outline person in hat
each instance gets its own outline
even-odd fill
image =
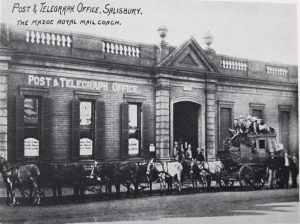
[[[292,154],[290,167],[292,179],[292,187],[295,188],[297,187],[297,178],[299,170],[298,161],[296,154],[293,152]]]
[[[284,152],[284,157],[282,161],[282,167],[283,177],[282,175],[283,179],[283,186],[284,188],[288,188],[289,186],[289,180],[290,168],[291,162],[287,151]]]
[[[196,158],[195,158],[197,162],[201,163],[205,160],[204,153],[204,149],[202,148],[203,149],[197,148],[197,153]]]
[[[175,159],[179,162],[181,162],[183,155],[182,157],[182,152],[179,146],[178,147],[178,143],[176,140],[174,143],[174,155]]]
[[[259,119],[257,120],[258,128],[258,132],[261,133],[269,133],[269,129],[267,125],[265,124],[264,123],[263,119]]]
[[[276,173],[276,161],[274,156],[274,152],[270,152],[270,156],[266,162],[267,168],[266,173],[268,177],[267,185],[267,189],[274,189],[275,187],[275,183],[276,179],[275,181]]]
[[[253,133],[256,134],[259,132],[256,130],[258,130],[258,126],[257,122],[258,118],[256,117],[252,117],[251,119],[252,123]]]
[[[185,159],[190,160],[192,159],[192,155],[191,144],[188,144],[188,147],[185,153]]]
[[[239,129],[239,123],[238,118],[234,118],[233,122],[234,124],[233,125],[233,129],[229,129],[229,130],[231,133],[231,137],[232,137],[236,134],[238,133]]]

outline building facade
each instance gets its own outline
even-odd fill
[[[0,66],[0,153],[11,161],[23,161],[40,160],[62,162],[96,159],[102,161],[127,160],[146,160],[153,156],[159,159],[173,159],[173,143],[177,141],[191,145],[194,151],[197,147],[205,148],[207,157],[214,158],[229,135],[228,128],[232,127],[234,117],[240,115],[253,115],[264,119],[265,123],[276,130],[278,142],[282,143],[285,149],[290,152],[298,152],[298,103],[297,66],[275,64],[220,55],[208,47],[212,43],[207,40],[208,48],[204,50],[195,39],[191,38],[178,47],[169,46],[163,39],[159,45],[152,45],[79,34],[19,29],[1,24]]]

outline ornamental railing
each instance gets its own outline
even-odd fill
[[[103,41],[103,52],[111,54],[121,55],[122,56],[135,57],[139,58],[140,57],[140,53],[141,51],[139,47],[132,45],[120,43],[112,42]]]
[[[60,34],[47,32],[35,31],[29,30],[27,31],[26,32],[26,42],[28,43],[45,45],[49,45],[61,47],[66,47],[70,48],[72,44],[72,38],[70,35]]]
[[[266,73],[269,74],[275,75],[286,76],[288,75],[288,68],[279,66],[267,65],[266,68]]]
[[[248,69],[248,63],[243,61],[234,60],[228,59],[221,59],[221,67],[225,69],[237,70],[238,71],[247,71]]]

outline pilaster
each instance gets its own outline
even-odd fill
[[[216,93],[216,84],[217,80],[211,79],[207,79],[206,82],[206,120],[205,118],[206,124],[206,153],[208,158],[214,158],[216,155],[216,135],[217,125],[216,118],[217,114]]]
[[[167,79],[162,78],[158,78],[156,82],[155,98],[156,100],[156,154],[156,158],[161,159],[169,159],[170,157],[169,153],[170,151],[170,89],[169,80]]]

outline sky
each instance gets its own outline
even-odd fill
[[[45,29],[49,28],[66,32],[77,32],[144,43],[157,44],[160,40],[157,30],[160,25],[164,24],[168,29],[166,40],[171,46],[177,46],[181,44],[192,36],[197,40],[201,47],[205,48],[203,37],[209,31],[212,35],[214,40],[211,46],[218,54],[223,54],[235,57],[287,64],[298,64],[297,55],[297,1],[254,2],[185,0],[67,0],[63,1],[55,0],[1,0],[1,21],[16,25],[18,20],[27,20],[31,21],[37,19],[54,19],[56,23],[58,19],[75,19],[78,23],[81,19],[121,21],[121,25],[110,26],[96,25],[91,26],[79,25],[53,25],[25,26],[29,29]],[[78,12],[78,10],[64,15],[57,13],[43,13],[39,11],[43,2],[47,5],[73,5],[77,7],[80,2],[85,6],[99,7],[99,13]],[[108,3],[109,7],[134,8],[141,9],[141,15],[110,15],[102,13]],[[32,12],[35,3],[37,7],[37,13]],[[24,7],[30,6],[28,13]],[[20,3],[18,7],[14,7],[16,3]]]

